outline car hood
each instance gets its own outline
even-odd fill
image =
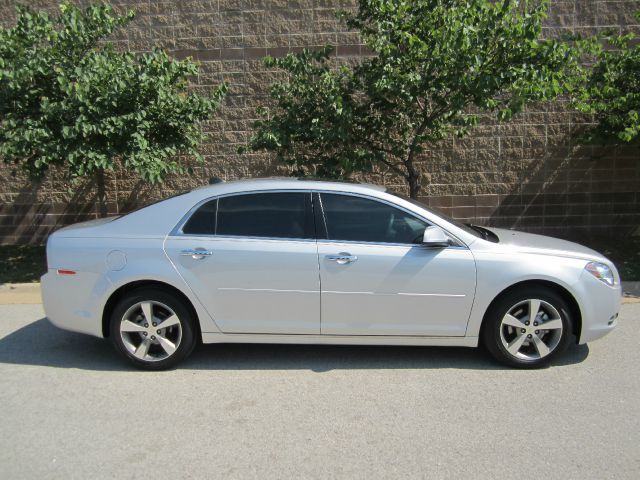
[[[525,253],[529,253],[576,258],[594,261],[604,261],[607,263],[612,263],[605,257],[596,251],[582,245],[572,242],[551,237],[523,232],[497,228],[486,228],[497,235],[499,239],[499,245]]]

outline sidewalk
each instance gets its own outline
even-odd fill
[[[20,284],[0,284],[0,305],[5,304],[37,304],[41,303],[40,283],[22,283]],[[625,295],[623,298],[623,303],[640,303],[640,282],[622,282]]]

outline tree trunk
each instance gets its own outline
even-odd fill
[[[413,164],[413,160],[411,157],[405,164],[407,172],[406,179],[409,186],[409,196],[413,199],[417,199],[420,193],[421,188],[420,181],[420,174]],[[413,155],[410,156],[413,157]]]
[[[409,194],[411,199],[417,199],[421,189],[420,181],[421,177],[420,172],[416,169],[414,161],[417,145],[418,135],[417,133],[408,147],[406,160],[403,162],[407,172],[406,179],[409,186]]]
[[[410,175],[407,179],[409,186],[409,194],[410,198],[414,199],[418,199],[418,198],[420,191],[420,187],[419,178],[416,176],[412,176]]]
[[[99,218],[103,218],[107,216],[106,192],[105,185],[105,172],[103,168],[97,170],[96,175],[97,197]]]

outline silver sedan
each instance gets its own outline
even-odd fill
[[[527,368],[547,365],[573,341],[584,343],[602,337],[615,327],[621,300],[620,278],[614,265],[599,253],[574,243],[528,233],[460,224],[418,202],[371,185],[280,179],[264,179],[213,184],[151,205],[127,215],[82,223],[59,230],[50,236],[47,245],[48,272],[42,278],[43,303],[49,320],[61,328],[111,339],[117,351],[137,367],[156,370],[171,367],[189,355],[198,343],[278,343],[454,346],[476,347],[481,342],[496,359],[511,366]]]

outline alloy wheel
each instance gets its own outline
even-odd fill
[[[169,307],[161,302],[153,301],[140,301],[128,308],[122,317],[119,328],[122,341],[128,352],[138,359],[150,362],[155,362],[167,359],[175,353],[179,346],[182,339],[182,324],[176,313]]]
[[[552,353],[560,343],[563,332],[563,322],[560,314],[554,306],[544,300],[536,299],[529,299],[520,302],[510,308],[500,321],[500,339],[505,350],[512,356],[521,360],[529,361],[542,359]]]

